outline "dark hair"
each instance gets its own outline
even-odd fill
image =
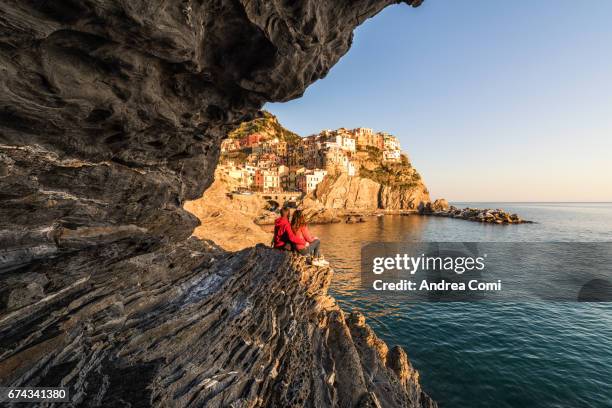
[[[296,210],[293,215],[291,222],[292,231],[297,232],[302,226],[306,225],[306,219],[301,210]]]
[[[288,217],[290,213],[290,209],[287,207],[282,207],[280,211],[280,214],[282,217],[286,216]]]

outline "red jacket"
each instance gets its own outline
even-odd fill
[[[292,230],[288,219],[280,217],[275,220],[275,224],[273,243],[274,248],[280,248],[284,247],[287,243],[291,243],[297,246],[304,246],[306,242],[303,238],[298,237],[294,234]]]
[[[301,227],[295,232],[295,236],[304,240],[309,243],[312,243],[315,239],[315,237],[311,235],[311,234],[308,228],[305,225]],[[305,245],[295,244],[297,250],[305,249]]]

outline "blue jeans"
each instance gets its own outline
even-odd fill
[[[319,257],[320,255],[320,241],[318,238],[309,244],[309,246],[302,249],[298,251],[301,255],[306,256],[310,256]]]

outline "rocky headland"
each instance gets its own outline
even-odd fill
[[[276,192],[284,193],[291,192],[300,194],[295,179],[305,172],[315,170],[311,157],[323,155],[323,147],[316,153],[304,148],[305,139],[283,126],[274,115],[264,111],[262,117],[241,123],[238,127],[227,135],[228,146],[222,153],[216,178],[221,180],[228,194],[238,201],[251,203],[243,213],[260,225],[270,225],[278,215],[270,210],[272,206],[253,196],[257,193],[260,197],[274,196]],[[420,207],[430,203],[429,193],[419,173],[412,165],[406,154],[402,153],[394,160],[385,160],[383,150],[378,147],[357,144],[357,148],[349,153],[347,158],[355,167],[355,175],[349,175],[346,168],[340,172],[334,164],[323,169],[327,174],[310,194],[303,193],[297,203],[306,213],[311,223],[329,223],[376,214],[405,214],[416,213]],[[251,180],[246,166],[262,172],[271,170],[276,178],[289,180],[294,178],[293,185],[278,185],[271,189],[265,189]],[[264,146],[271,140],[284,142],[287,150],[300,151],[293,159],[286,151],[281,155],[278,144],[267,145],[271,153],[254,153],[255,148],[264,152]],[[258,138],[254,148],[247,145],[249,138]],[[289,203],[278,202],[275,209]],[[227,201],[218,193],[219,202]],[[247,190],[251,197],[239,192]],[[280,173],[281,166],[285,168],[286,173]],[[351,132],[342,127],[340,131]],[[319,135],[333,131],[322,131]]]
[[[330,176],[326,176],[313,193],[304,198],[301,206],[310,217],[311,222],[317,223],[340,222],[354,216],[365,216],[377,214],[408,214],[417,213],[419,209],[430,202],[429,193],[418,172],[412,166],[407,157],[403,155],[400,163],[384,163],[378,158],[369,158],[361,161],[359,176],[349,176],[345,174]]]
[[[361,315],[346,315],[326,293],[332,269],[308,267],[297,257],[261,246],[232,252],[192,235],[199,219],[183,208],[186,202],[197,199],[211,185],[222,139],[240,123],[256,116],[265,102],[298,98],[309,84],[324,76],[350,47],[354,28],[396,0],[262,2],[258,1],[86,1],[58,0],[46,2],[25,0],[3,2],[0,6],[0,237],[0,384],[14,386],[67,386],[73,406],[346,407],[435,407],[435,403],[424,393],[403,349],[389,348],[373,334]]]

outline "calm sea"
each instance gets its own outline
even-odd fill
[[[324,253],[336,270],[331,292],[346,310],[359,310],[365,314],[369,323],[389,345],[399,344],[405,348],[413,365],[419,370],[424,388],[443,408],[512,407],[612,407],[612,303],[513,302],[433,303],[389,300],[360,289],[360,250],[363,243],[381,241],[433,241],[456,242],[466,241],[547,242],[551,241],[612,242],[612,203],[452,203],[459,207],[502,208],[538,223],[518,225],[491,225],[446,218],[411,216],[372,217],[362,224],[313,225],[312,230],[322,239]]]

